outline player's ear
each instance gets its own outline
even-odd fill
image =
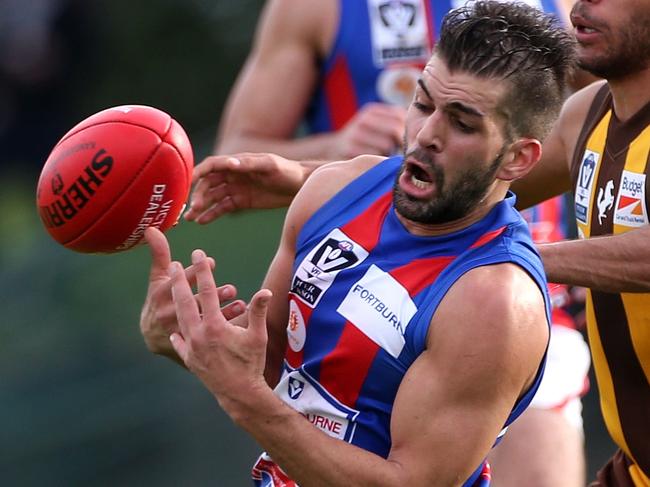
[[[542,145],[539,140],[531,138],[522,138],[512,143],[504,156],[504,161],[497,173],[497,178],[507,181],[512,181],[520,178],[526,175],[537,163],[540,160],[542,152]]]

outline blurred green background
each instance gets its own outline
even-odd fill
[[[232,424],[194,377],[172,363],[148,353],[138,331],[139,310],[146,290],[149,257],[146,247],[108,256],[75,254],[55,244],[43,230],[36,214],[34,189],[40,168],[57,139],[78,121],[106,107],[131,103],[152,105],[171,113],[191,135],[197,162],[210,153],[223,102],[247,52],[263,0],[110,0],[1,0],[0,11],[0,247],[0,483],[12,486],[249,485],[249,470],[258,453],[258,447]],[[175,258],[187,261],[192,248],[201,247],[217,258],[217,280],[235,283],[245,300],[258,288],[278,240],[283,210],[227,217],[205,228],[185,222],[169,232]],[[592,378],[592,389],[584,403],[590,477],[613,451],[602,425]]]

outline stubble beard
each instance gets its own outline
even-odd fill
[[[434,176],[434,183],[436,187],[436,194],[431,200],[425,201],[411,197],[403,191],[399,185],[399,180],[405,169],[404,164],[397,175],[393,189],[393,200],[396,211],[402,216],[414,222],[425,224],[445,224],[462,218],[471,212],[485,197],[489,188],[495,180],[495,175],[500,166],[503,156],[501,151],[486,169],[469,169],[458,175],[456,181],[448,185],[442,170],[424,150],[416,150],[404,155],[405,159],[411,157],[430,167]]]
[[[615,42],[608,44],[606,51],[600,55],[588,58],[581,56],[579,50],[577,63],[579,67],[598,77],[610,80],[620,79],[644,70],[650,66],[650,52],[647,48],[650,44],[650,10],[639,18],[626,23],[629,27],[624,30],[617,30]]]

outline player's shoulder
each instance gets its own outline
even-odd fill
[[[564,103],[562,109],[560,116],[560,121],[563,125],[572,124],[582,125],[589,109],[596,95],[607,82],[604,80],[598,80],[586,86],[572,94]]]
[[[352,181],[387,158],[382,156],[368,155],[362,155],[346,161],[331,162],[320,167],[311,174],[294,199],[289,209],[287,218],[292,220],[295,227],[299,228],[322,206]]]
[[[284,37],[299,38],[306,42],[311,43],[313,48],[319,51],[323,50],[337,24],[338,12],[338,0],[302,0],[297,2],[293,0],[270,0],[265,6],[262,24],[276,32],[276,37]]]
[[[454,332],[480,340],[494,340],[497,347],[500,339],[504,339],[503,346],[510,344],[509,336],[518,335],[523,331],[534,341],[544,342],[547,331],[546,305],[542,290],[532,277],[519,265],[509,262],[476,267],[463,274],[451,287],[438,307],[432,324],[439,323],[443,324],[454,323]]]

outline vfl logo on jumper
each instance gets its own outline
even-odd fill
[[[405,342],[404,335],[410,321],[417,311],[417,307],[404,287],[391,276],[373,264],[359,281],[353,285],[337,311],[373,341],[394,357],[398,357],[402,350]]]
[[[286,403],[301,414],[315,426],[330,436],[345,441],[350,441],[354,433],[356,418],[359,412],[340,403],[333,397],[317,382],[313,378],[308,377],[299,370],[292,370],[284,373],[274,392]]]
[[[288,381],[288,396],[293,400],[297,400],[303,391],[305,386],[304,382],[296,378],[290,377]]]
[[[425,6],[422,0],[368,0],[369,15],[371,27],[371,38],[374,62],[379,67],[392,62],[416,61],[425,64],[430,56],[429,29]]]
[[[614,184],[613,180],[609,180],[606,184],[604,191],[602,187],[599,188],[597,200],[597,205],[599,212],[598,214],[599,224],[602,225],[602,219],[606,217],[606,212],[613,207],[614,199],[613,192],[614,188]]]
[[[648,220],[645,196],[645,185],[646,175],[623,170],[614,215],[614,223],[617,224],[632,227],[637,227],[649,224]]]
[[[369,255],[360,245],[354,243],[342,232],[338,229],[334,229],[308,254],[298,267],[294,275],[291,291],[313,308],[317,305],[325,291],[329,288],[337,274],[342,270],[354,267],[360,263]]]
[[[594,177],[601,155],[590,150],[586,150],[581,163],[579,171],[575,194],[575,212],[577,220],[585,224],[587,224],[591,199],[592,190],[594,182]]]

